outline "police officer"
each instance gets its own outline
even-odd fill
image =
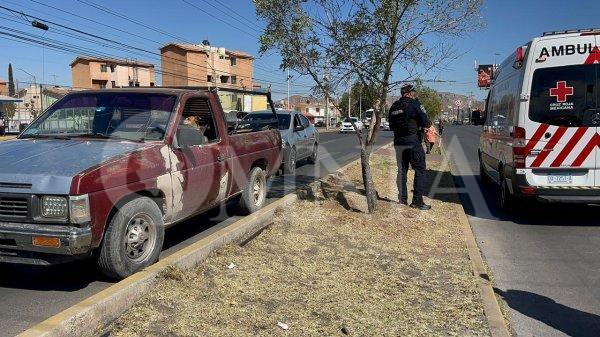
[[[423,195],[425,192],[425,172],[426,168],[425,157],[425,153],[422,144],[419,140],[418,133],[419,129],[431,127],[431,123],[426,114],[425,110],[416,97],[416,91],[414,85],[406,85],[401,88],[402,97],[391,105],[389,116],[390,129],[394,132],[394,143],[396,150],[396,157],[398,165],[398,170],[397,183],[399,194],[399,199],[402,204],[408,205],[407,186],[407,176],[409,165],[415,170],[414,183],[414,190],[413,197],[410,207],[423,210],[428,210],[432,207],[425,204],[423,200]]]

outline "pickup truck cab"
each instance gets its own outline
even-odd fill
[[[130,88],[85,91],[69,94],[54,104],[22,132],[17,139],[0,143],[0,262],[47,265],[79,258],[95,257],[102,273],[114,278],[123,278],[157,261],[162,247],[166,228],[219,205],[230,198],[238,197],[241,212],[248,214],[260,209],[266,201],[266,179],[278,171],[281,160],[281,138],[277,128],[277,117],[273,109],[273,120],[266,120],[261,128],[247,129],[227,123],[220,100],[221,91],[209,90],[157,88]],[[234,101],[249,102],[248,106],[265,108],[271,100],[268,93],[231,90],[228,94]]]

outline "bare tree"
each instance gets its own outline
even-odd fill
[[[278,51],[282,58],[281,68],[291,69],[301,74],[310,76],[316,84],[314,89],[331,99],[351,81],[357,81],[367,87],[371,86],[377,89],[379,107],[373,117],[366,137],[361,133],[357,133],[361,151],[362,174],[369,212],[375,212],[377,196],[372,179],[369,161],[385,109],[388,94],[403,83],[417,80],[430,73],[438,73],[458,55],[452,45],[452,41],[482,26],[480,11],[482,0],[283,0],[255,0],[257,14],[267,25],[260,39],[262,53],[272,50]]]

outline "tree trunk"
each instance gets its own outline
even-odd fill
[[[362,176],[364,184],[365,189],[365,193],[367,201],[368,211],[371,214],[375,212],[377,204],[377,193],[374,184],[372,176],[370,164],[371,146],[361,146],[361,160]]]

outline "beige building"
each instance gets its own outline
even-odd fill
[[[213,86],[244,89],[252,89],[254,85],[252,81],[253,75],[253,57],[247,53],[202,45],[170,43],[160,48],[161,54],[162,86]]]
[[[8,95],[8,83],[4,80],[0,78],[0,95]]]
[[[156,82],[154,65],[152,64],[128,60],[107,59],[78,56],[70,65],[72,70],[72,84],[74,88],[88,88],[92,89],[139,86],[154,86]]]
[[[297,111],[301,113],[311,120],[311,122],[325,122],[326,118],[326,100],[322,98],[309,97],[298,95],[291,95],[289,102],[289,109]],[[331,123],[337,122],[340,116],[339,112],[331,102],[329,104],[329,109],[328,113],[330,118]],[[278,101],[276,105],[278,108],[288,109],[288,103],[287,98]]]

